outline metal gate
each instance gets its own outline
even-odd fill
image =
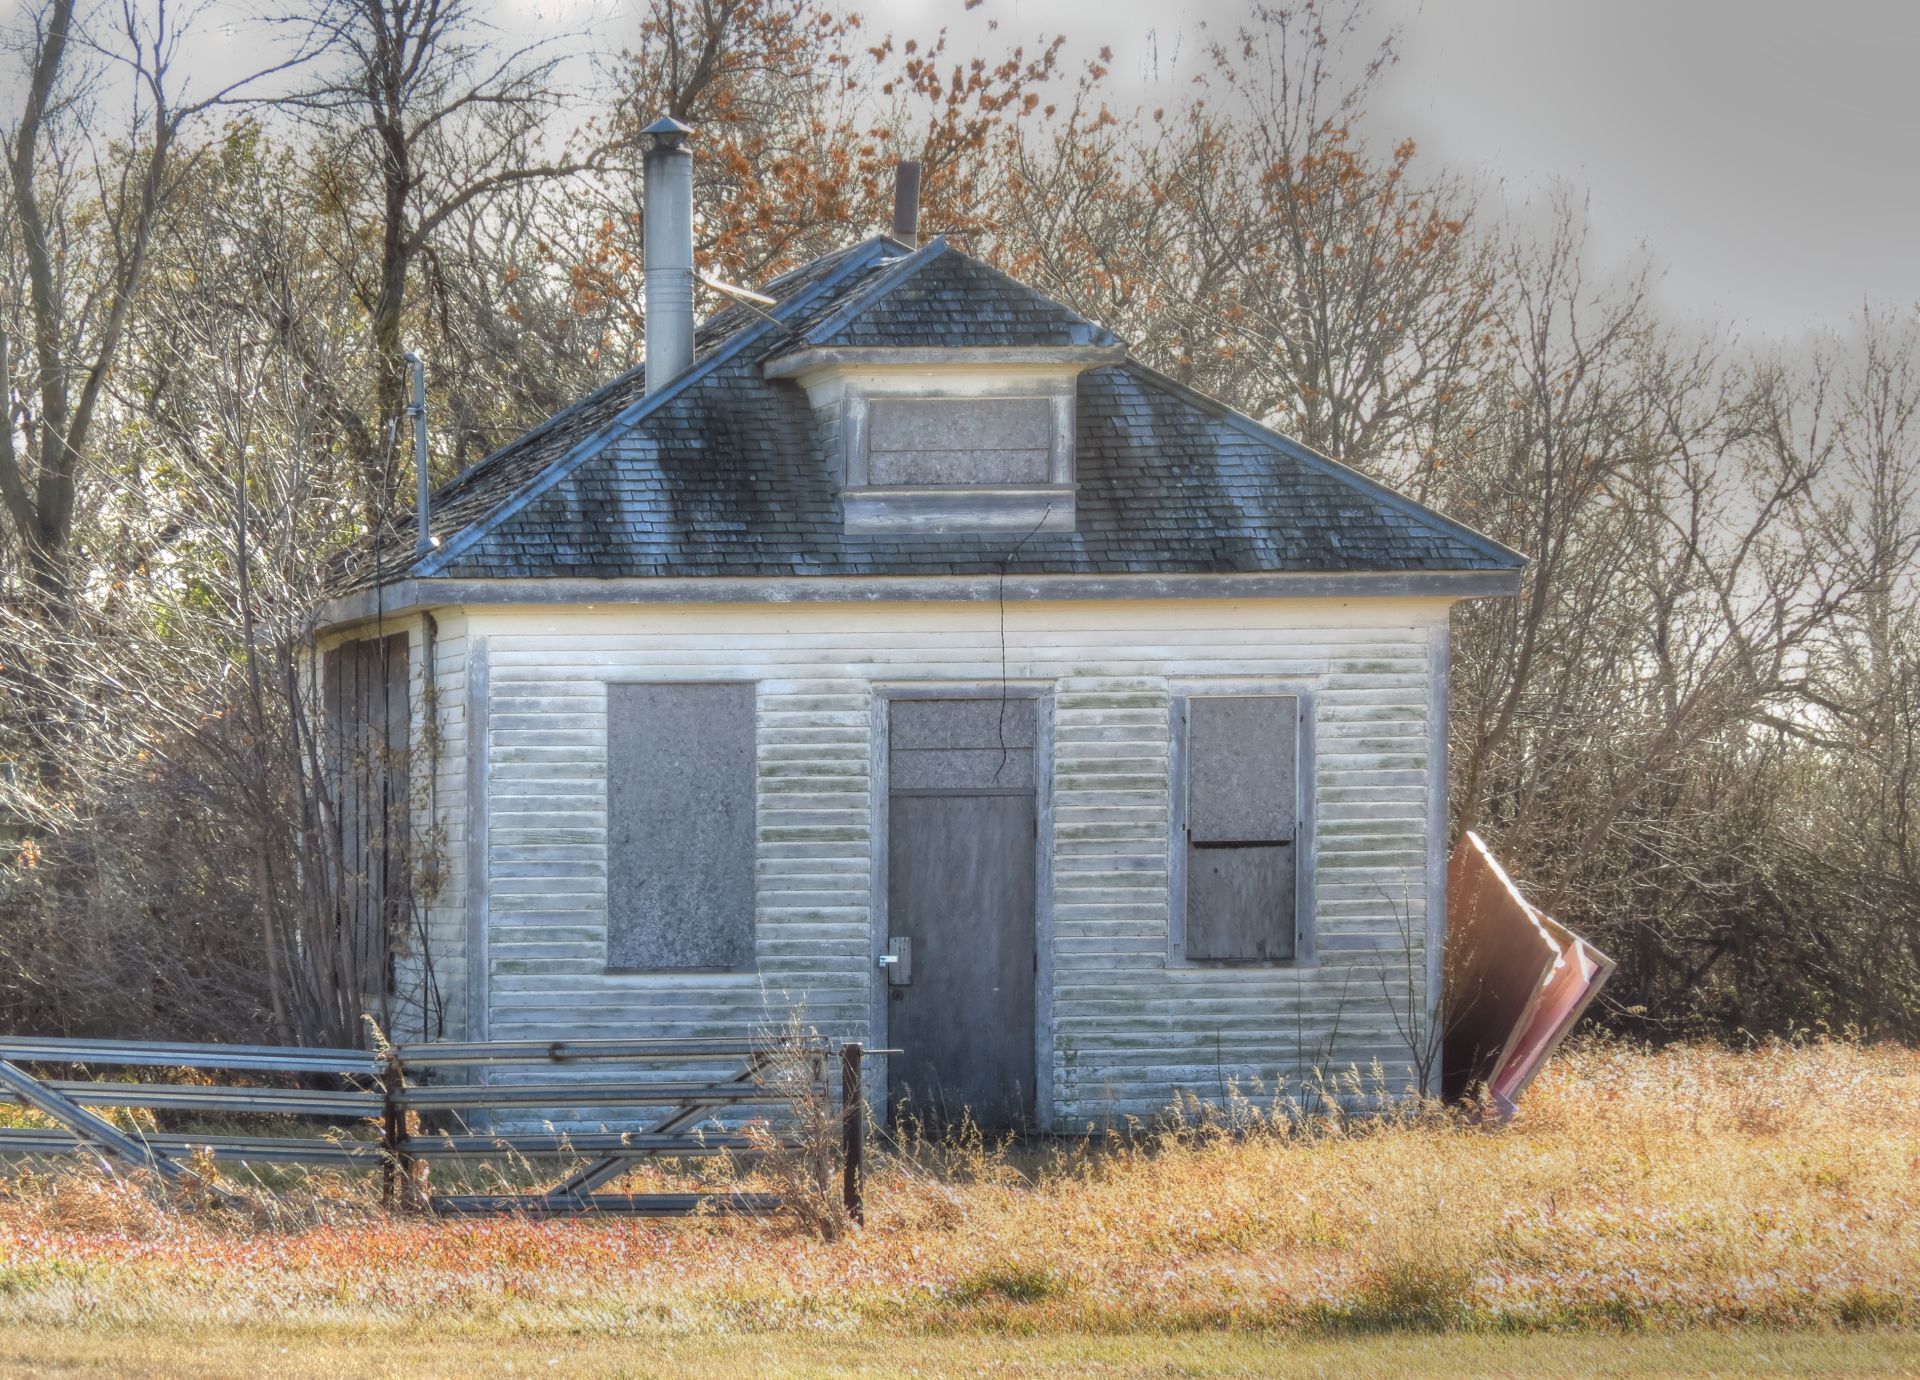
[[[222,1162],[380,1168],[389,1204],[403,1205],[420,1162],[505,1155],[587,1162],[550,1188],[525,1192],[414,1194],[416,1205],[436,1213],[684,1215],[699,1210],[765,1214],[784,1206],[775,1195],[721,1192],[616,1194],[597,1191],[642,1161],[795,1147],[791,1136],[751,1137],[737,1129],[703,1126],[726,1109],[774,1109],[770,1129],[797,1097],[828,1102],[833,1045],[816,1040],[589,1040],[435,1043],[362,1050],[0,1037],[0,1098],[29,1106],[59,1124],[48,1128],[0,1128],[0,1153],[93,1154],[183,1183],[189,1158],[202,1153]],[[312,1118],[328,1135],[254,1135],[231,1132],[144,1135],[120,1128],[88,1109],[98,1107]],[[647,1109],[639,1130],[412,1131],[413,1113],[448,1117],[465,1111],[526,1116],[583,1109]],[[849,1216],[861,1217],[860,1149],[866,1131],[859,1044],[839,1048],[842,1194]],[[226,1082],[141,1082],[35,1075],[20,1065],[212,1071],[228,1075]],[[320,1087],[234,1080],[237,1074],[329,1085]],[[469,1081],[428,1081],[421,1074],[473,1074]],[[827,1191],[832,1157],[823,1156],[817,1170]]]

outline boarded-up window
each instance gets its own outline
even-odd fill
[[[751,968],[754,958],[755,752],[755,687],[750,683],[608,685],[608,843],[609,967],[639,970],[727,970]]]
[[[868,424],[868,483],[877,486],[1001,486],[1048,484],[1052,467],[1053,428],[1052,403],[1045,397],[960,399],[874,399]]]
[[[1194,694],[1184,701],[1184,953],[1188,960],[1232,962],[1286,961],[1298,957],[1297,901],[1300,822],[1300,701],[1295,695]]]
[[[329,777],[334,799],[336,894],[341,916],[342,957],[352,981],[393,991],[393,957],[404,946],[410,913],[408,742],[410,722],[408,637],[399,633],[385,638],[348,641],[324,653],[323,698]]]

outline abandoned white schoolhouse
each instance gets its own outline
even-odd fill
[[[405,676],[416,834],[430,829],[440,851],[422,908],[434,975],[427,1033],[457,1038],[747,1036],[799,1018],[825,1034],[899,1052],[868,1064],[880,1096],[1001,1126],[1076,1131],[1334,1061],[1408,1066],[1406,1007],[1435,999],[1444,919],[1449,611],[1458,600],[1513,593],[1524,561],[1516,553],[1139,364],[1111,332],[941,241],[916,241],[910,199],[893,226],[694,319],[693,153],[681,127],[661,123],[646,168],[646,362],[469,468],[430,497],[424,524],[352,552],[323,603],[317,643],[334,690],[383,666]]]

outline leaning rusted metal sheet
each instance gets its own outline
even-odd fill
[[[1468,831],[1454,851],[1449,868],[1443,1066],[1445,1095],[1456,1099],[1483,1085],[1502,1118],[1511,1116],[1520,1095],[1597,994],[1614,969],[1613,960],[1528,902],[1476,834]]]

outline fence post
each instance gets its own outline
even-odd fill
[[[843,1046],[841,1053],[843,1154],[843,1203],[850,1221],[859,1226],[864,1223],[863,1186],[863,1159],[866,1134],[866,1106],[862,1085],[863,1046],[856,1041]]]
[[[382,1093],[383,1205],[392,1211],[398,1203],[411,1204],[413,1192],[411,1156],[407,1152],[406,1111],[399,1097],[404,1085],[404,1071],[398,1052],[388,1048],[383,1057],[380,1078]]]

